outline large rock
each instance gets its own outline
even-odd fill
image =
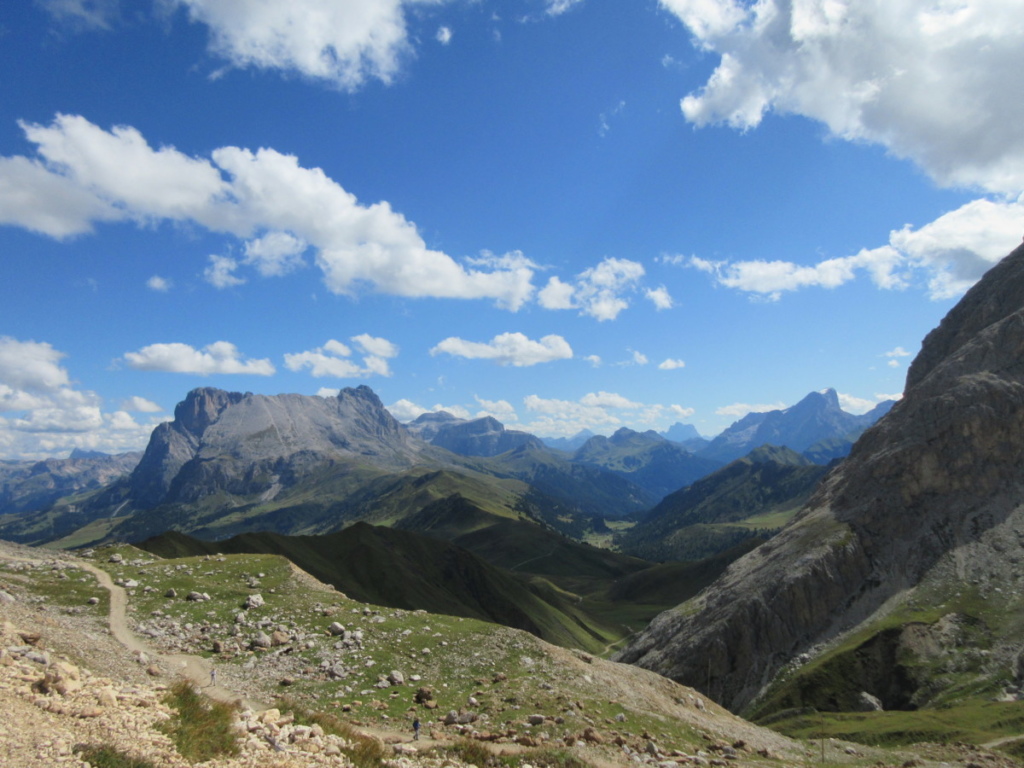
[[[365,386],[344,389],[334,398],[289,394],[268,396],[201,388],[191,391],[176,408],[174,421],[164,423],[155,428],[143,457],[128,479],[134,506],[145,509],[169,502],[191,503],[221,490],[237,494],[274,493],[275,484],[295,479],[340,459],[353,458],[387,469],[405,469],[413,463],[421,445],[388,412],[374,392]]]
[[[849,457],[825,481],[792,523],[777,536],[732,565],[715,584],[693,600],[660,616],[618,657],[700,689],[736,711],[744,707],[794,658],[870,619],[885,604],[944,568],[955,578],[983,583],[997,562],[1024,555],[1019,531],[1024,531],[1024,474],[1020,471],[1024,437],[1024,245],[988,272],[926,339],[909,372],[904,398],[856,443]]]

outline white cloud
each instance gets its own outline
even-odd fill
[[[546,0],[547,5],[546,9],[546,13],[551,16],[557,16],[564,13],[583,2],[583,0]]]
[[[900,367],[900,362],[894,359],[887,362],[887,366],[892,368],[896,368]]]
[[[139,424],[123,409],[110,414],[102,412],[100,399],[94,392],[75,389],[68,373],[59,363],[66,356],[47,342],[23,341],[9,337],[0,337],[0,415],[0,427],[0,454],[7,458],[37,459],[49,456],[65,456],[74,447],[115,453],[142,449],[153,427],[162,419],[151,418],[148,423]],[[154,412],[161,409],[143,398],[133,398],[127,403]]]
[[[649,361],[647,357],[642,353],[634,350],[632,353],[632,362],[636,365],[640,366],[647,365]]]
[[[600,356],[596,355],[587,355],[584,359],[588,362],[594,367],[600,367],[602,364],[602,360]]]
[[[367,354],[383,358],[393,358],[397,356],[399,352],[399,347],[388,340],[380,337],[373,337],[368,334],[361,334],[350,338]]]
[[[190,19],[210,27],[212,51],[239,68],[252,67],[298,73],[311,79],[325,81],[339,88],[353,91],[372,78],[388,83],[397,75],[403,62],[412,52],[407,36],[405,13],[410,8],[440,0],[290,0],[286,2],[262,2],[258,0],[175,0],[188,9]]]
[[[57,21],[75,28],[90,29],[110,29],[113,22],[117,19],[119,10],[119,0],[35,0],[39,5]]]
[[[302,255],[308,246],[306,242],[286,232],[275,231],[245,243],[245,264],[254,266],[262,276],[281,276],[305,265]]]
[[[329,291],[350,296],[365,287],[403,297],[489,299],[513,312],[533,297],[534,264],[517,251],[499,257],[488,253],[462,264],[442,252],[429,249],[413,225],[385,201],[366,206],[321,170],[301,167],[297,158],[264,148],[256,152],[227,146],[211,152],[211,159],[189,157],[171,147],[151,148],[136,129],[122,126],[106,131],[79,116],[58,115],[50,126],[21,123],[27,139],[36,145],[39,158],[0,158],[0,223],[16,225],[58,238],[89,232],[94,222],[127,219],[142,225],[162,221],[190,223],[247,241],[245,263],[265,274],[282,274],[300,264],[305,243],[312,249]],[[239,284],[237,259],[215,255],[204,273],[207,280],[219,287]]]
[[[431,356],[443,353],[470,359],[486,359],[493,360],[501,365],[511,365],[517,367],[525,367],[553,361],[572,358],[573,354],[572,349],[562,336],[548,335],[535,342],[519,332],[500,334],[487,343],[473,342],[455,337],[446,338],[430,350]]]
[[[224,341],[217,341],[198,350],[184,343],[159,343],[146,346],[136,352],[128,352],[122,358],[130,367],[138,370],[196,374],[200,375],[227,374],[247,374],[268,376],[275,373],[275,368],[268,359],[255,359],[243,360],[238,349],[234,344]]]
[[[883,401],[893,399],[899,399],[899,396],[881,395],[876,395],[874,399],[857,397],[852,395],[841,393],[837,393],[838,398],[841,408],[848,413],[858,414],[864,414],[871,410]]]
[[[424,413],[428,412],[428,409],[422,407],[407,399],[401,399],[391,405],[387,406],[387,410],[391,413],[393,417],[399,421],[404,423],[412,421]]]
[[[685,407],[675,404],[669,406],[669,409],[673,416],[678,418],[685,419],[692,417],[696,410],[690,407]]]
[[[893,358],[906,357],[910,356],[911,353],[906,350],[900,346],[894,347],[894,349],[884,353],[885,357]]]
[[[1,336],[0,341],[0,382],[15,390],[31,393],[52,393],[70,386],[70,380],[67,371],[59,364],[65,355],[46,342],[20,341],[8,336]]]
[[[663,310],[670,309],[675,305],[672,298],[665,286],[660,286],[655,289],[646,289],[645,294],[646,298],[652,302],[657,310]]]
[[[673,359],[669,358],[660,363],[657,367],[661,370],[675,370],[685,368],[685,361],[678,359]]]
[[[685,118],[699,126],[722,122],[744,130],[756,127],[767,111],[798,114],[823,122],[836,137],[881,144],[896,156],[913,160],[941,185],[977,187],[993,193],[1019,194],[1024,188],[1024,134],[1018,128],[1024,120],[1024,81],[1015,75],[1024,67],[1024,20],[1018,0],[863,0],[766,0],[745,4],[732,0],[661,0],[662,5],[681,19],[704,49],[721,55],[719,65],[702,89],[683,98],[681,105]]]
[[[173,283],[170,279],[162,277],[158,275],[152,275],[146,282],[147,287],[152,290],[159,292],[168,292],[173,287]]]
[[[981,199],[973,201],[916,230],[908,226],[891,233],[890,245],[899,252],[913,268],[920,270],[927,276],[929,295],[934,299],[949,299],[960,295],[976,282],[988,269],[1005,256],[1019,243],[1024,219],[1024,197],[1015,202],[995,202]]]
[[[289,370],[298,371],[308,367],[312,376],[319,378],[327,376],[338,378],[365,378],[375,375],[387,377],[392,375],[387,359],[397,356],[398,348],[386,339],[373,337],[365,334],[351,338],[365,354],[361,365],[351,359],[353,351],[343,343],[333,339],[329,340],[321,347],[306,352],[285,354],[285,365]]]
[[[644,266],[631,260],[608,257],[596,266],[588,269],[578,275],[575,284],[568,284],[553,276],[545,288],[538,293],[538,301],[545,309],[580,309],[580,314],[589,315],[600,321],[615,319],[630,304],[622,295],[635,291],[640,278],[645,274]]]
[[[246,280],[237,276],[235,272],[239,266],[238,262],[230,257],[212,254],[208,257],[209,265],[204,269],[203,276],[206,281],[218,289],[233,287],[244,284]]]
[[[507,400],[501,400],[493,401],[474,396],[477,403],[481,406],[482,410],[477,413],[477,417],[490,416],[504,422],[511,422],[518,421],[518,416],[514,407]]]
[[[442,26],[438,28],[436,35],[436,40],[443,45],[448,45],[453,37],[453,33],[450,27]]]
[[[600,391],[586,394],[578,401],[542,398],[536,395],[530,395],[524,398],[524,405],[533,418],[530,423],[524,424],[522,428],[534,434],[549,436],[571,436],[586,428],[595,431],[618,428],[628,419],[632,423],[648,420],[662,411],[660,406],[650,406],[630,400],[619,394]]]
[[[758,413],[785,409],[787,406],[783,403],[779,402],[774,404],[752,404],[736,403],[716,409],[715,413],[718,415],[731,417],[737,420],[750,413]]]
[[[631,409],[638,409],[644,407],[643,403],[634,402],[616,393],[611,393],[600,391],[596,393],[589,393],[579,400],[582,405],[587,407],[608,408]]]
[[[690,266],[713,275],[719,284],[747,292],[758,294],[770,300],[778,300],[784,292],[811,287],[836,288],[855,279],[859,273],[865,273],[877,287],[884,289],[904,289],[915,283],[917,276],[926,284],[929,296],[935,300],[955,298],[968,289],[992,266],[1011,251],[1019,240],[1024,211],[1024,200],[1015,202],[972,201],[916,230],[909,226],[890,232],[890,243],[873,249],[864,249],[854,256],[832,258],[810,265],[802,265],[791,262],[756,260],[729,262],[715,262],[695,257],[688,260]]]
[[[164,410],[161,406],[145,398],[138,396],[134,396],[120,403],[120,411],[127,412],[160,413]]]

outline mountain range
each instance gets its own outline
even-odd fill
[[[443,412],[425,414],[406,426],[394,419],[371,389],[362,387],[342,389],[336,397],[289,395],[266,396],[204,388],[192,390],[176,408],[174,420],[157,426],[143,455],[129,472],[135,457],[87,460],[110,468],[101,483],[81,468],[79,484],[49,482],[46,495],[34,492],[44,473],[20,463],[5,469],[4,506],[0,508],[0,536],[27,543],[59,542],[62,546],[78,546],[105,540],[139,540],[173,529],[214,540],[261,529],[287,535],[329,533],[359,520],[390,525],[455,492],[485,509],[508,518],[540,522],[576,539],[607,532],[605,522],[648,511],[666,497],[720,468],[721,462],[706,455],[709,445],[693,430],[677,424],[673,433],[702,448],[700,455],[660,434],[622,429],[609,437],[591,436],[572,453],[555,450],[528,433],[507,429],[493,417],[463,420]],[[771,434],[783,439],[799,434],[804,442],[842,441],[859,419],[839,410],[834,396],[809,398],[789,410],[757,417],[774,425]],[[748,430],[728,440],[734,451],[762,433]],[[63,462],[81,467],[82,457]]]

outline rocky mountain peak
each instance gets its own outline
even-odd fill
[[[228,407],[239,402],[244,398],[252,395],[248,393],[229,392],[215,388],[204,387],[191,390],[186,396],[184,400],[177,405],[174,412],[175,420],[181,428],[195,435],[201,435],[220,415]]]

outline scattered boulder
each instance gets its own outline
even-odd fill
[[[345,634],[346,630],[344,626],[338,622],[333,622],[328,628],[328,632],[333,636],[342,636]]]
[[[878,711],[884,711],[883,705],[880,699],[873,695],[865,691],[861,691],[857,696],[857,711],[867,712]]]
[[[244,607],[248,610],[251,609],[263,607],[265,605],[265,601],[260,593],[255,593],[247,597]]]
[[[165,598],[177,598],[177,591],[173,588],[169,588],[165,593]]]
[[[110,563],[118,564],[123,562],[124,559],[122,555],[118,553],[114,553],[109,556],[108,561]]]

